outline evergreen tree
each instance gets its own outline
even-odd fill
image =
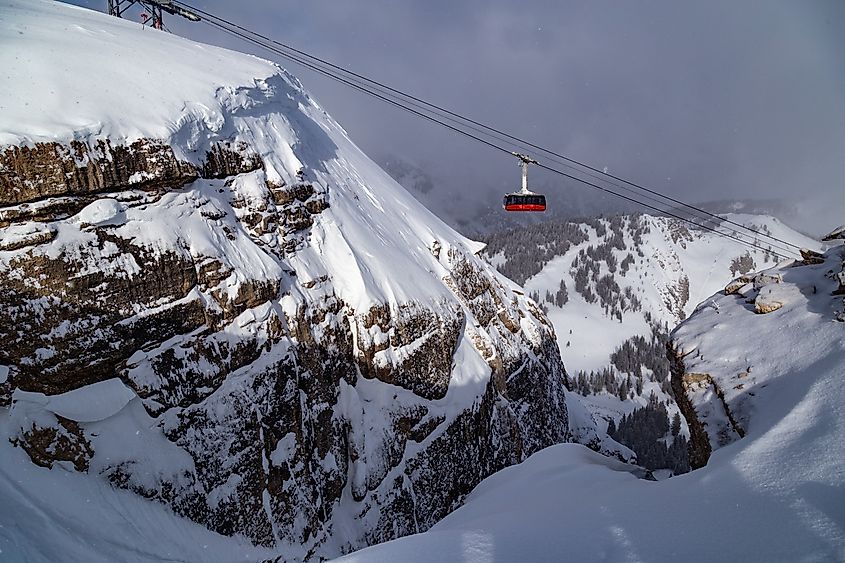
[[[621,401],[625,401],[628,395],[629,389],[627,381],[623,381],[622,385],[619,386],[618,395]]]
[[[612,433],[610,424],[608,435],[633,450],[640,465],[650,469],[670,469],[676,474],[689,471],[688,446],[686,439],[683,435],[676,435],[668,447],[666,443],[667,434],[671,431],[666,406],[652,393],[647,405],[623,416],[618,424],[612,427]]]

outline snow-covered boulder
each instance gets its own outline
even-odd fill
[[[740,276],[726,285],[724,291],[724,295],[739,295],[745,298],[748,303],[754,303],[756,313],[762,314],[769,313],[778,309],[790,298],[793,288],[782,285],[782,274],[760,273]],[[804,264],[819,264],[824,262],[823,255],[813,252],[819,256],[811,261],[805,259]],[[714,301],[710,301],[711,305],[717,306]]]
[[[754,278],[744,275],[733,280],[725,286],[724,293],[727,295],[742,293],[753,287],[752,282]]]
[[[769,313],[780,309],[784,304],[792,295],[793,291],[785,286],[772,284],[759,289],[756,298],[754,299],[755,311],[761,314]]]

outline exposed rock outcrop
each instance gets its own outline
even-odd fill
[[[165,186],[172,188],[181,186],[196,179],[199,175],[196,167],[177,158],[168,143],[147,139],[140,139],[128,144],[112,144],[108,139],[94,142],[72,141],[68,145],[57,143],[37,143],[33,146],[10,146],[0,152],[0,205],[9,205],[38,200],[44,198],[71,195],[83,195],[130,188],[149,189]]]
[[[823,254],[809,249],[801,248],[800,253],[803,259],[804,265],[812,265],[824,263],[825,259]]]
[[[260,157],[252,151],[246,143],[242,142],[218,141],[212,145],[211,149],[207,151],[205,161],[201,167],[201,174],[203,178],[223,178],[260,169],[263,165]]]
[[[94,453],[88,440],[84,435],[78,423],[60,416],[56,416],[51,422],[42,427],[33,421],[30,428],[23,430],[19,437],[12,439],[12,444],[22,448],[34,463],[43,467],[52,468],[55,464],[65,462],[70,463],[75,470],[81,472],[87,471],[89,467],[89,461]]]
[[[840,267],[840,271],[833,274],[833,276],[838,285],[833,291],[833,295],[845,295],[845,263],[844,261]]]
[[[842,225],[833,230],[821,239],[824,241],[830,241],[842,239],[845,239],[845,225]]]
[[[211,178],[222,178],[259,169],[262,165],[261,159],[243,143],[224,141],[213,143],[200,167],[177,157],[172,147],[164,141],[144,138],[127,143],[113,143],[107,139],[88,142],[75,140],[65,144],[54,142],[36,143],[32,146],[11,146],[0,150],[0,207],[65,196],[81,196],[132,189],[149,190],[178,188],[200,177]],[[73,211],[72,200],[63,201],[54,199],[50,203],[55,207],[65,206],[66,211]],[[4,212],[6,220],[23,218],[26,214],[12,209]],[[55,217],[58,210],[53,210],[48,217]]]
[[[681,354],[670,345],[667,348],[667,355],[670,361],[671,381],[673,393],[679,408],[687,422],[690,434],[689,445],[689,459],[691,469],[697,469],[706,465],[712,450],[707,432],[697,414],[690,397],[687,393],[691,382],[687,375]]]

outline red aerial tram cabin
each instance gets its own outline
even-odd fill
[[[513,212],[544,212],[546,209],[546,200],[544,195],[535,193],[528,190],[527,179],[527,170],[528,164],[532,163],[537,164],[536,161],[525,155],[517,153],[512,153],[520,159],[520,164],[522,168],[522,189],[518,192],[510,193],[505,195],[503,201],[503,206],[506,211]]]
[[[544,212],[546,209],[546,203],[545,196],[541,194],[536,194],[531,192],[525,193],[518,192],[505,195],[503,201],[503,206],[506,211],[538,212]]]

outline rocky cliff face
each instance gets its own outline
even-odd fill
[[[183,51],[160,80],[183,73],[194,80],[178,88],[152,89],[127,95],[156,94],[172,115],[122,115],[96,129],[66,130],[58,125],[53,140],[40,138],[22,110],[11,142],[0,151],[0,414],[13,430],[9,440],[39,466],[84,473],[153,500],[224,535],[241,534],[294,560],[330,555],[426,529],[454,508],[480,480],[550,444],[571,439],[565,397],[566,375],[549,321],[519,290],[474,255],[479,247],[443,225],[366,158],[292,78],[271,64],[149,33],[132,39],[168,53]],[[73,79],[73,65],[45,57],[41,62],[69,97],[87,101],[105,94]],[[253,81],[203,76],[195,68],[248,68],[257,73]],[[93,20],[119,37],[132,32],[121,22]],[[114,106],[85,108],[105,120]],[[107,68],[110,54],[91,49]],[[168,135],[138,135],[145,127]]]
[[[9,250],[2,253],[2,313],[0,362],[10,369],[0,389],[0,402],[20,423],[15,442],[43,467],[70,460],[75,470],[96,473],[143,496],[170,504],[176,511],[225,534],[240,533],[263,545],[304,546],[299,556],[313,555],[331,538],[343,550],[425,529],[453,509],[480,479],[552,443],[568,440],[563,371],[552,331],[541,312],[507,288],[468,251],[453,247],[439,256],[453,298],[430,302],[388,301],[358,311],[334,292],[332,275],[302,283],[285,258],[305,239],[316,215],[330,208],[308,183],[268,188],[262,169],[178,187],[160,183],[151,191],[117,189],[92,201],[79,212],[34,217],[13,211],[1,237]],[[180,460],[175,468],[171,455],[138,459],[103,440],[90,424],[109,428],[111,419],[74,421],[38,404],[33,395],[54,396],[114,378],[137,394],[139,423],[159,431]],[[458,408],[444,401],[460,375],[478,396]],[[131,235],[135,228],[160,228],[153,216],[180,233],[162,231],[142,242]],[[359,522],[358,536],[333,529],[336,512]],[[191,248],[198,237],[216,238],[214,254]],[[71,209],[91,199],[58,193]],[[130,427],[107,429],[114,439],[130,439]],[[241,271],[235,260],[254,259],[262,268]],[[189,230],[175,228],[179,217],[191,222]],[[30,206],[40,208],[54,204],[48,200]],[[156,170],[134,170],[154,177]]]

